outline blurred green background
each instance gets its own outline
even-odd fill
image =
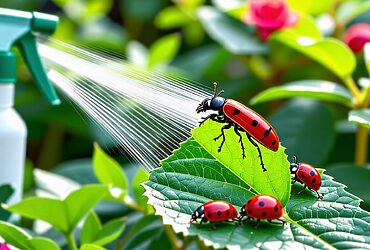
[[[230,50],[221,42],[219,37],[227,36],[228,32],[215,34],[212,24],[200,19],[196,12],[201,5],[212,5],[223,12],[228,5],[242,6],[231,13],[237,20],[243,11],[244,1],[164,0],[34,0],[1,0],[0,7],[57,14],[60,18],[60,24],[54,37],[68,43],[89,47],[99,51],[113,53],[126,58],[134,64],[149,70],[153,69],[173,73],[208,86],[215,81],[221,83],[227,95],[248,105],[251,98],[261,91],[276,85],[306,79],[323,79],[335,82],[340,82],[335,75],[315,62],[283,45],[272,42],[268,44],[270,52],[264,55],[253,57]],[[328,169],[328,173],[349,186],[349,190],[365,200],[363,207],[370,209],[370,191],[366,188],[370,177],[370,171],[366,168],[353,167],[355,135],[355,125],[347,122],[347,109],[336,104],[304,99],[291,99],[287,101],[277,101],[251,106],[268,119],[276,129],[289,155],[298,155],[300,160]],[[32,82],[30,75],[23,62],[19,60],[16,108],[27,123],[29,135],[27,148],[28,172],[31,166],[56,172],[69,177],[81,183],[96,182],[91,166],[92,144],[96,140],[105,145],[109,140],[77,110],[73,104],[64,99],[63,104],[57,107],[51,107],[44,101]],[[320,8],[308,10],[313,17],[318,18],[324,13],[332,13],[335,5],[344,2],[366,2],[364,1],[331,1],[325,0]],[[370,11],[365,11],[352,19],[333,36],[340,38],[346,27],[357,22],[370,22]],[[358,55],[358,65],[354,78],[368,76],[362,56]],[[125,156],[117,155],[124,167],[133,172],[132,164]],[[244,32],[253,33],[249,26]],[[25,188],[32,187],[30,183]]]

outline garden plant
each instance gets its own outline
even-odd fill
[[[12,186],[7,184],[0,186],[0,235],[4,242],[0,249],[44,250],[155,249],[311,249],[370,249],[370,192],[368,186],[370,171],[368,163],[370,118],[370,2],[365,0],[315,0],[311,1],[291,0],[181,0],[105,0],[57,0],[17,1],[6,0],[0,3],[0,7],[52,13],[60,16],[60,26],[53,37],[66,42],[127,57],[127,61],[145,71],[154,71],[183,77],[204,85],[212,96],[212,84],[216,81],[224,99],[233,99],[254,110],[269,123],[281,141],[276,150],[266,147],[250,130],[251,140],[243,132],[241,138],[232,128],[225,131],[225,141],[220,151],[221,139],[215,140],[225,124],[209,119],[191,131],[191,136],[149,172],[133,161],[92,121],[87,119],[66,100],[59,108],[48,107],[31,86],[32,80],[22,61],[18,62],[19,83],[15,107],[25,120],[29,129],[28,158],[25,168],[23,200],[15,204],[6,204],[14,191]],[[190,222],[192,213],[207,201],[220,200],[230,203],[239,212],[249,199],[260,194],[272,195],[281,203],[282,223],[274,224],[263,221],[256,226],[257,221]],[[319,192],[307,189],[296,195],[305,185],[292,180],[291,165],[296,158],[301,163],[310,164],[316,168],[322,179]],[[259,149],[266,172],[262,169]],[[259,150],[250,140],[258,142]],[[240,142],[245,153],[243,159]]]

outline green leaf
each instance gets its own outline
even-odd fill
[[[100,182],[106,184],[113,185],[114,187],[118,187],[122,189],[126,195],[128,187],[128,181],[126,176],[123,170],[119,164],[102,150],[97,144],[94,144],[93,165],[95,174]]]
[[[277,41],[307,56],[321,64],[331,71],[343,80],[349,77],[353,72],[356,67],[356,60],[354,55],[350,49],[342,42],[336,39],[331,38],[315,39],[314,38],[300,35],[289,29],[284,29],[274,33],[271,37],[271,40]]]
[[[2,238],[9,244],[23,250],[40,250],[38,249],[47,250],[60,250],[59,246],[54,242],[49,239],[45,238],[38,237],[32,238],[24,231],[22,229],[15,226],[9,223],[0,221],[0,237]]]
[[[179,34],[172,34],[160,38],[152,45],[149,51],[148,66],[149,68],[153,68],[155,66],[166,64],[170,62],[176,55],[179,49],[181,40]]]
[[[66,211],[68,218],[69,229],[75,228],[78,222],[102,199],[108,194],[108,189],[106,186],[98,185],[86,185],[73,192],[63,201]]]
[[[113,2],[112,0],[103,1],[97,0],[91,0],[87,1],[81,0],[76,1],[74,0],[53,0],[54,3],[63,9],[66,14],[72,19],[79,22],[89,22],[95,20],[104,16],[109,12],[112,6]]]
[[[29,239],[28,242],[29,246],[36,250],[40,249],[45,250],[60,250],[60,248],[56,243],[51,240],[46,238],[36,237],[35,238]]]
[[[145,189],[140,185],[143,183],[149,180],[149,175],[143,168],[139,168],[135,175],[132,183],[133,191],[134,196],[136,201],[140,207],[144,208],[144,210],[148,213],[152,212],[152,207],[147,205],[147,198],[144,196],[143,195],[145,191]]]
[[[302,97],[335,102],[345,105],[349,107],[353,107],[352,99],[353,98],[350,92],[345,88],[335,83],[326,81],[318,80],[303,80],[301,81],[293,82],[283,85],[275,87],[270,88],[260,93],[251,100],[251,104],[255,104],[278,99],[287,98],[291,98]]]
[[[0,204],[5,203],[6,203],[14,192],[14,190],[9,184],[5,184],[0,186]],[[0,220],[5,221],[9,219],[10,215],[9,211],[4,210],[1,206],[0,208]]]
[[[92,211],[87,218],[82,229],[81,234],[81,243],[84,244],[92,243],[96,245],[104,245],[109,243],[113,241],[119,237],[122,233],[125,227],[126,222],[126,218],[120,218],[112,220],[108,222],[103,226],[102,226],[100,221],[97,215]]]
[[[82,228],[80,236],[80,240],[82,245],[84,244],[91,243],[93,242],[96,236],[101,228],[101,223],[98,217],[95,212],[90,212],[89,216],[86,219]]]
[[[66,210],[62,201],[50,198],[38,197],[30,197],[32,198],[27,198],[14,205],[8,207],[4,206],[7,210],[21,215],[28,218],[42,220],[49,223],[55,227],[55,228],[61,232],[67,232],[69,228]]]
[[[315,194],[307,189],[299,198],[293,195],[287,206],[284,217],[288,222],[288,226],[272,225],[266,222],[258,228],[254,228],[255,223],[249,222],[242,226],[235,225],[235,223],[225,223],[217,224],[216,230],[210,230],[210,225],[189,225],[190,216],[193,211],[204,202],[213,199],[222,199],[231,203],[239,209],[249,197],[247,192],[240,183],[230,187],[227,182],[233,178],[231,173],[223,166],[218,167],[215,163],[207,165],[204,160],[212,160],[212,156],[193,139],[189,139],[168,159],[164,161],[162,167],[153,171],[149,181],[145,183],[146,193],[150,204],[154,205],[157,214],[162,216],[165,224],[171,224],[176,231],[192,236],[197,236],[213,247],[218,248],[241,249],[301,249],[312,248],[319,249],[370,248],[370,240],[367,233],[370,225],[370,213],[358,208],[360,200],[355,196],[345,191],[345,186],[332,180],[329,175],[322,175],[323,180],[320,192],[325,193],[324,200],[318,200]],[[301,184],[295,184],[293,194],[303,187]],[[219,184],[217,189],[214,181]],[[185,161],[191,163],[186,165]]]
[[[214,8],[205,6],[198,9],[198,16],[206,31],[210,37],[219,43],[228,50],[234,54],[243,55],[258,54],[265,53],[267,49],[266,45],[261,42],[254,36],[248,34],[248,26],[245,24],[221,12]]]
[[[332,6],[334,2],[334,0],[327,0],[313,1],[315,2],[310,1],[292,0],[288,0],[290,7],[294,10],[305,13],[315,15],[319,15],[324,13],[328,11]]]
[[[293,27],[289,28],[285,28],[286,32],[290,32],[295,35],[300,36],[304,36],[313,38],[318,39],[322,37],[322,35],[315,21],[311,16],[302,14],[299,19],[298,23]]]
[[[97,245],[104,245],[109,243],[115,240],[121,235],[125,228],[126,222],[126,218],[120,218],[109,221],[105,224],[104,225],[97,233],[94,239],[93,243]]]
[[[160,13],[156,16],[155,21],[156,26],[163,29],[170,29],[183,26],[187,24],[192,21],[192,18],[187,15],[186,13],[176,6],[171,6],[163,9],[162,9]]]
[[[359,124],[368,128],[369,130],[370,128],[370,109],[366,109],[362,110],[351,110],[349,113],[348,121],[353,122]]]
[[[320,102],[310,100],[296,99],[289,102],[279,110],[271,116],[270,120],[277,132],[282,143],[286,144],[287,150],[287,154],[291,156],[296,155],[301,162],[308,162],[314,165],[317,165],[323,163],[329,155],[335,143],[335,123],[333,115],[327,106]]]
[[[16,204],[5,208],[10,211],[21,215],[28,218],[42,220],[51,224],[59,231],[63,233],[68,233],[73,231],[79,221],[108,193],[108,189],[106,186],[98,185],[87,185],[68,195],[64,201],[50,198],[36,197],[27,198]]]
[[[98,245],[92,244],[85,244],[79,249],[82,250],[105,250],[105,248]]]
[[[213,138],[217,137],[221,132],[221,127],[225,125],[212,122],[206,122],[205,124],[197,128],[192,131],[193,137],[198,144],[212,156],[211,162],[208,158],[204,164],[217,165],[221,168],[227,168],[232,179],[232,183],[237,183],[245,188],[249,189],[250,194],[263,193],[275,196],[285,205],[289,199],[290,181],[289,164],[287,157],[284,153],[285,148],[280,145],[278,151],[274,152],[260,145],[264,163],[267,171],[263,172],[261,168],[257,150],[248,140],[243,134],[243,141],[245,149],[246,158],[242,159],[241,155],[242,153],[238,137],[232,129],[226,130],[225,133],[226,140],[221,152],[217,152],[221,141],[214,141]],[[162,162],[163,167],[171,162],[179,153]],[[176,161],[172,164],[178,164]]]
[[[339,23],[343,26],[345,26],[349,23],[354,19],[364,13],[370,10],[370,2],[362,1],[346,1],[348,2],[343,2],[339,7],[336,13],[336,18]]]

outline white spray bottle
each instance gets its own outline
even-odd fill
[[[14,93],[16,78],[16,54],[10,50],[14,46],[18,47],[36,83],[51,104],[56,105],[60,103],[55,91],[47,77],[37,51],[35,33],[52,34],[56,28],[59,19],[55,16],[34,12],[33,13],[0,8],[0,186],[6,184],[10,184],[15,191],[8,203],[12,204],[21,200],[22,196],[25,156],[26,140],[27,131],[24,122],[13,108]]]

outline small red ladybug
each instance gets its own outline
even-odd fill
[[[191,218],[190,223],[197,222],[199,218],[200,220],[200,224],[207,221],[212,222],[228,221],[232,220],[237,221],[238,215],[238,213],[235,207],[231,204],[225,201],[219,200],[214,200],[205,203],[194,211],[192,214]]]
[[[296,193],[296,196],[300,195],[305,189],[307,187],[311,190],[315,191],[319,199],[323,199],[324,195],[325,194],[319,194],[318,191],[321,187],[322,179],[320,175],[316,169],[313,166],[306,163],[298,163],[297,161],[297,157],[293,156],[294,163],[290,163],[290,171],[292,175],[294,175],[293,179],[292,180],[292,187],[297,181],[305,185],[304,186],[303,189]]]
[[[204,112],[208,110],[218,111],[217,113],[213,113],[201,119],[200,126],[208,119],[221,123],[226,123],[221,130],[221,134],[214,138],[215,141],[222,137],[222,141],[217,151],[220,152],[225,141],[225,137],[224,130],[234,127],[234,131],[239,137],[239,142],[241,146],[243,160],[245,157],[244,146],[240,132],[245,132],[248,139],[257,150],[259,155],[260,163],[263,171],[266,171],[263,161],[261,151],[255,140],[265,147],[273,151],[277,151],[279,147],[279,142],[278,135],[269,123],[262,117],[254,111],[240,103],[231,99],[226,99],[219,96],[223,91],[223,90],[216,94],[217,88],[217,83],[214,83],[214,92],[212,97],[203,100],[196,109],[197,113]]]
[[[248,200],[243,206],[240,211],[239,224],[244,223],[251,219],[257,219],[257,223],[255,227],[257,228],[260,224],[260,220],[263,219],[268,220],[270,223],[277,224],[271,221],[276,220],[281,221],[284,226],[287,223],[279,218],[283,216],[283,209],[282,205],[279,200],[272,196],[266,194],[262,194],[253,197]],[[248,217],[245,220],[244,217]]]

